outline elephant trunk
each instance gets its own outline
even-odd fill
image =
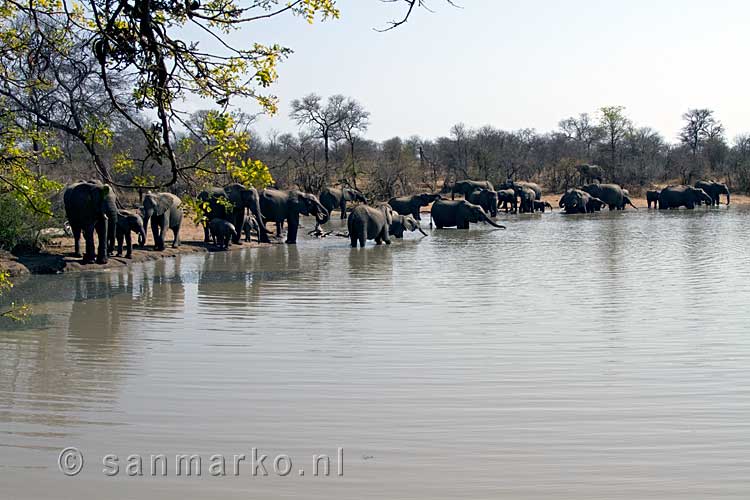
[[[329,220],[330,216],[329,212],[321,204],[317,204],[317,209],[315,213],[315,217],[318,224],[322,225],[326,224]]]
[[[486,222],[492,226],[499,229],[506,229],[506,227],[502,225],[498,224],[493,221],[486,215],[484,215],[484,218],[485,222]]]
[[[138,237],[138,245],[142,247],[146,245],[147,234],[144,226],[139,230]]]
[[[422,235],[427,236],[428,236],[426,232],[420,227],[418,225],[417,229]]]

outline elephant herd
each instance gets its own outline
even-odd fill
[[[543,212],[553,207],[542,199],[541,186],[531,182],[508,180],[499,185],[497,191],[489,181],[462,180],[445,187],[442,194],[451,193],[451,199],[444,199],[441,193],[425,193],[392,198],[386,203],[370,206],[363,192],[350,188],[324,188],[318,196],[295,190],[264,189],[260,191],[237,183],[205,189],[197,197],[205,216],[204,241],[225,249],[239,242],[243,232],[247,242],[255,232],[258,242],[270,242],[266,223],[275,222],[277,238],[282,235],[283,225],[287,223],[286,244],[296,244],[301,215],[315,217],[316,231],[329,220],[333,210],[339,210],[341,219],[346,220],[351,247],[364,246],[367,240],[390,245],[392,236],[402,238],[405,231],[418,231],[426,235],[420,225],[422,208],[430,206],[431,221],[439,229],[451,227],[467,230],[471,223],[485,223],[499,229],[506,228],[492,220],[502,210],[513,213]],[[143,206],[136,210],[118,209],[115,191],[99,181],[80,181],[67,186],[63,195],[66,214],[75,238],[75,255],[81,257],[83,263],[106,263],[109,254],[122,255],[124,242],[127,259],[132,257],[132,233],[136,233],[139,246],[145,246],[150,223],[155,250],[164,250],[168,230],[173,232],[172,248],[180,245],[180,228],[183,217],[182,199],[171,193],[146,193],[143,198]],[[627,191],[618,185],[594,182],[575,189],[568,189],[559,200],[558,207],[569,214],[597,212],[607,207],[611,210],[623,210],[628,206],[635,208]],[[648,208],[671,209],[682,207],[693,209],[697,204],[718,205],[720,196],[725,195],[729,206],[730,194],[727,185],[710,181],[699,181],[694,186],[670,185],[659,191],[647,191]],[[80,249],[81,234],[86,242],[83,254]],[[350,212],[347,203],[359,203]],[[95,233],[99,244],[95,252],[94,237]],[[464,198],[455,200],[456,193]]]

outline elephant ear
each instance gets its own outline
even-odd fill
[[[386,220],[386,224],[390,226],[393,222],[393,213],[389,206],[384,204],[381,208],[384,214]]]

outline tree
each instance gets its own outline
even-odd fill
[[[566,137],[576,142],[582,148],[582,152],[585,156],[584,161],[592,161],[591,150],[593,145],[602,138],[602,129],[594,123],[588,113],[582,113],[577,117],[571,117],[560,121],[558,126]]]
[[[714,111],[707,109],[689,109],[682,117],[686,123],[681,130],[679,136],[682,143],[689,147],[694,158],[696,158],[702,146],[710,139],[723,136],[723,125],[713,117]]]
[[[348,172],[351,176],[353,188],[357,189],[357,177],[359,173],[356,160],[355,151],[355,145],[359,139],[358,132],[362,133],[366,131],[369,125],[369,119],[370,113],[366,111],[362,105],[354,99],[348,99],[345,103],[343,108],[343,118],[338,125],[339,131],[349,146],[350,162]]]
[[[600,108],[600,126],[604,133],[604,137],[609,155],[609,166],[615,179],[618,165],[617,158],[618,149],[625,135],[632,125],[630,120],[625,116],[624,112],[625,108],[622,106],[609,106]]]

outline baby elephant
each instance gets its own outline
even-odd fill
[[[208,223],[209,234],[215,246],[216,245],[221,249],[228,249],[231,244],[232,239],[237,236],[237,232],[233,224],[223,219],[215,218]]]
[[[654,208],[658,209],[659,207],[658,202],[661,191],[657,190],[650,190],[646,192],[646,197],[649,209],[651,208],[653,202]]]
[[[535,212],[538,211],[544,213],[546,208],[552,210],[553,208],[549,202],[538,200],[534,200],[533,203],[533,208]]]
[[[259,234],[259,228],[257,223],[254,217],[246,215],[243,222],[242,231],[244,233],[246,242],[251,242],[251,233]]]
[[[139,214],[124,210],[118,210],[118,216],[116,226],[116,230],[117,250],[116,255],[121,257],[123,246],[123,239],[126,244],[126,253],[125,258],[132,259],[132,245],[131,232],[138,234],[138,245],[142,247],[145,245],[146,234],[142,217]]]
[[[389,227],[389,234],[401,240],[406,230],[413,232],[417,230],[425,236],[428,236],[421,228],[419,222],[411,215],[406,216],[393,214],[392,222]]]

